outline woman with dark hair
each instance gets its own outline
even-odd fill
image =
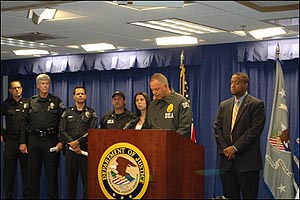
[[[144,92],[137,92],[135,95],[134,99],[134,103],[135,111],[138,118],[139,116],[139,121],[137,121],[137,122],[132,128],[139,130],[143,127],[145,120],[147,109],[150,102],[150,98],[148,94]]]

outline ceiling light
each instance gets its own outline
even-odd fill
[[[36,24],[40,24],[42,21],[42,20],[46,19],[50,20],[48,19],[53,19],[55,15],[56,11],[56,9],[51,9],[45,8],[47,9],[29,9],[28,13],[27,18],[31,18],[34,23]]]
[[[156,41],[157,45],[175,45],[192,44],[198,44],[198,39],[194,37],[188,36],[178,36],[176,37],[166,37],[156,38]]]
[[[45,50],[35,49],[27,49],[25,50],[15,50],[12,52],[16,55],[42,55],[49,54],[49,52]]]
[[[247,36],[247,32],[245,30],[246,25],[241,25],[240,28],[241,26],[241,30],[237,31],[232,31],[231,33],[241,36]]]
[[[39,48],[54,47],[58,47],[57,45],[42,43],[34,42],[32,41],[20,40],[12,38],[5,37],[1,37],[1,45],[15,46],[19,47],[30,48]]]
[[[69,45],[65,47],[69,48],[77,49],[81,48],[77,45]]]
[[[158,30],[184,35],[198,34],[213,33],[221,32],[225,32],[225,30],[215,28],[204,25],[199,24],[174,18],[168,18],[170,19],[152,20],[146,21],[132,22],[128,24],[130,24]]]
[[[176,8],[180,8],[184,7],[185,3],[184,1],[104,1],[107,3],[126,8],[141,11],[151,10],[158,9],[162,9],[171,7]]]
[[[112,44],[104,43],[98,43],[94,44],[85,44],[80,46],[86,51],[99,51],[106,50],[115,49],[115,48]]]
[[[247,33],[245,31],[241,30],[242,31],[235,31],[231,32],[231,33],[241,36],[247,36]]]
[[[276,36],[286,34],[287,32],[286,30],[281,27],[275,27],[271,28],[260,29],[249,31],[249,35],[250,34],[256,39],[264,39],[264,38]]]

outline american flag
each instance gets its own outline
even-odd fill
[[[182,50],[180,58],[180,67],[181,71],[180,72],[180,91],[181,95],[182,95],[186,98],[189,103],[190,104],[191,104],[190,100],[189,89],[187,81],[185,79],[185,68],[183,63],[184,59],[184,50]],[[191,127],[191,140],[196,143],[196,135],[193,121]]]
[[[112,179],[112,181],[113,183],[118,185],[122,185],[130,183],[130,181],[124,176],[122,177],[116,177]]]
[[[272,146],[280,150],[283,150],[284,152],[285,149],[280,139],[278,139],[275,137],[270,137],[269,140]]]

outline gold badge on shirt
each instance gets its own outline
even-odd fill
[[[85,114],[86,118],[90,118],[91,115],[90,112],[86,111]]]
[[[167,108],[167,112],[172,112],[174,108],[174,106],[171,102],[171,104],[169,104]]]
[[[55,105],[52,101],[50,104],[50,109],[52,109],[52,111],[55,107]]]

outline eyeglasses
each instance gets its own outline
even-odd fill
[[[14,89],[15,90],[23,88],[21,87],[12,87],[9,89]]]

